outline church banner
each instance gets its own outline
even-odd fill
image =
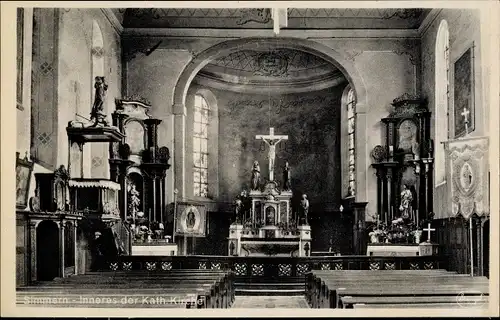
[[[175,232],[177,235],[193,237],[206,237],[206,208],[204,205],[187,203],[178,203],[176,215],[176,221]]]
[[[460,214],[467,219],[474,213],[480,216],[489,215],[489,176],[488,153],[488,140],[485,136],[468,138],[453,140],[446,143],[448,169],[447,167],[452,208],[452,214],[455,216]]]

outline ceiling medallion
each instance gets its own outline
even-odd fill
[[[263,53],[258,56],[257,61],[258,68],[255,72],[255,75],[266,76],[282,77],[288,75],[288,67],[289,65],[287,56],[283,54],[276,51],[272,51]]]

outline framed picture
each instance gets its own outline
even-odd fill
[[[453,79],[454,123],[454,132],[455,138],[465,135],[466,131],[466,118],[468,121],[467,125],[469,133],[475,130],[475,121],[474,116],[475,112],[474,81],[474,45],[472,45],[455,61],[453,71]]]
[[[16,152],[16,209],[24,209],[27,207],[29,190],[32,171],[33,171],[33,162],[29,161],[26,154],[24,159],[19,158],[19,154],[20,153]]]
[[[204,205],[185,203],[179,203],[177,209],[175,225],[175,234],[192,237],[206,237],[206,209]]]

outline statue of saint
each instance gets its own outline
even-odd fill
[[[285,166],[283,170],[283,190],[291,190],[291,182],[290,173],[290,169],[288,161],[286,161],[285,164]]]
[[[413,195],[411,191],[406,184],[402,184],[402,190],[400,195],[401,197],[401,201],[399,209],[401,213],[401,217],[405,219],[410,218],[411,216],[411,206],[413,198]]]
[[[254,190],[258,190],[259,186],[260,178],[260,166],[258,162],[259,161],[254,161],[252,172],[251,189]]]
[[[242,211],[242,201],[239,199],[238,198],[235,202],[235,223],[237,224],[241,224],[242,222],[242,215],[241,217]]]
[[[139,210],[140,200],[139,194],[140,195],[139,191],[136,190],[136,188],[135,184],[131,184],[129,192],[129,211],[134,220]]]
[[[94,127],[98,125],[98,124],[107,125],[105,118],[107,116],[103,113],[104,107],[104,102],[106,93],[108,86],[105,82],[105,77],[96,76],[95,79],[95,83],[94,87],[95,89],[95,94],[94,103],[92,108],[90,118],[91,116],[91,121],[94,120]]]
[[[303,194],[302,197],[300,204],[301,205],[302,213],[302,219],[307,226],[308,217],[309,203],[309,202],[306,194]]]

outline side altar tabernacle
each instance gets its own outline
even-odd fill
[[[292,194],[290,180],[290,168],[287,161],[283,170],[283,182],[281,186],[274,180],[275,148],[280,141],[289,139],[287,135],[274,135],[274,128],[270,128],[270,135],[257,135],[256,139],[263,140],[269,147],[268,157],[269,163],[269,180],[262,182],[259,161],[254,161],[252,172],[250,193],[243,191],[235,202],[235,213],[234,220],[229,229],[228,246],[230,256],[310,256],[311,229],[307,222],[307,216],[309,205],[306,194],[302,196],[300,208],[294,211],[291,204]]]

